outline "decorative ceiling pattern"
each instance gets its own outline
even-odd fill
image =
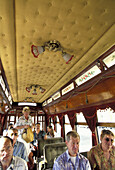
[[[79,73],[84,69],[91,63],[111,47],[112,47],[114,43],[115,27],[115,14],[114,10],[115,2],[114,0],[99,0],[101,1],[93,0],[82,0],[84,1],[78,0],[32,0],[0,0],[0,55],[7,79],[8,84],[11,92],[12,97],[14,102],[19,102],[24,101],[26,97],[30,100],[34,99],[35,102],[41,103],[61,88],[65,84]],[[61,51],[52,51],[46,50],[36,58],[33,55],[31,51],[31,46],[34,45],[38,46],[42,46],[50,40],[55,40],[59,41],[64,51],[74,56],[71,61],[67,65],[63,58]],[[39,89],[36,89],[38,95],[32,95],[32,93],[26,91],[26,87],[33,85],[39,85],[43,88],[46,89],[44,93],[40,93]]]

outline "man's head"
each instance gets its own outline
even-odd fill
[[[0,139],[0,161],[2,164],[3,165],[10,164],[11,160],[13,156],[13,140],[7,136],[2,136]]]
[[[36,132],[39,132],[40,130],[40,123],[36,123],[35,126]]]
[[[50,124],[47,128],[48,133],[49,132],[53,129],[51,125]]]
[[[66,136],[66,145],[67,145],[70,156],[76,156],[79,150],[79,146],[80,138],[79,134],[75,131],[71,131],[67,133]]]
[[[13,140],[13,144],[15,144],[17,140],[18,136],[18,130],[15,128],[8,130],[8,136]]]
[[[109,130],[104,130],[106,129],[102,130],[100,138],[101,140],[102,149],[105,151],[108,151],[112,148],[114,140],[114,134]]]
[[[22,112],[26,118],[29,116],[30,112],[30,108],[26,106],[27,107],[24,107]]]
[[[8,128],[8,130],[13,128],[14,125],[11,123],[9,123]]]

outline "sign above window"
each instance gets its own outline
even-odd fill
[[[61,97],[61,96],[60,92],[58,92],[56,93],[51,97],[55,100]]]
[[[74,83],[71,83],[71,84],[67,86],[67,87],[62,90],[62,95],[63,95],[74,89]]]
[[[75,81],[77,85],[78,86],[79,86],[89,80],[94,77],[100,73],[101,73],[101,70],[97,67],[99,66],[94,65],[96,66],[93,67],[81,76],[76,79]]]
[[[103,59],[103,61],[107,66],[108,68],[114,65],[115,65],[115,52],[112,53],[107,57]]]

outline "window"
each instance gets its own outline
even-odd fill
[[[72,126],[71,128],[70,122],[68,116],[69,115],[65,115],[65,135],[70,131],[72,130]]]
[[[84,125],[77,125],[77,131],[80,136],[80,141],[79,152],[84,152],[89,151],[92,147],[92,135],[91,131],[88,126]]]
[[[104,122],[111,123],[115,123],[115,115],[114,111],[110,108],[108,108],[104,110],[99,110],[101,109],[97,110],[98,123],[99,122]]]
[[[86,122],[85,118],[82,112],[76,114],[77,120],[77,122]]]
[[[84,123],[85,124],[86,124],[86,121],[82,112],[78,113],[76,113],[77,121],[78,125],[76,127],[77,131],[80,136],[80,141],[79,152],[84,152],[89,151],[92,147],[92,133],[88,126],[87,125],[80,125]]]
[[[56,126],[57,130],[57,132],[56,132],[58,137],[61,137],[61,125],[60,125],[58,116],[56,116],[57,124],[56,123],[57,128]]]
[[[15,118],[15,116],[10,116],[10,122],[14,122]]]

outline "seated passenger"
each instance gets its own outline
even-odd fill
[[[14,149],[13,150],[13,154],[14,156],[18,156],[25,160],[26,161],[28,161],[27,149],[26,148],[24,144],[25,143],[20,142],[17,140],[18,136],[18,130],[15,128],[8,130],[8,135],[13,141],[13,145]]]
[[[13,156],[13,143],[12,139],[7,136],[2,136],[0,139],[0,169],[7,170],[28,170],[27,164],[26,161],[19,157],[15,156]]]
[[[102,130],[100,138],[101,142],[101,143],[93,147],[88,153],[88,158],[91,164],[93,170],[95,169],[102,170],[111,170],[109,169],[114,170],[115,168],[115,146],[113,146],[114,136],[114,134],[109,130]]]
[[[37,153],[38,139],[47,139],[47,135],[45,131],[41,130],[40,129],[40,123],[36,123],[35,128],[34,137],[34,141],[31,142],[31,152],[29,154],[29,158],[30,162],[33,162],[33,158],[35,155],[35,159],[37,157]]]
[[[57,133],[55,132],[51,125],[50,124],[47,128],[47,138],[58,137]]]
[[[8,130],[12,129],[14,125],[11,123],[9,123],[8,128],[3,131],[3,136],[7,136],[8,132]]]
[[[36,144],[38,139],[47,139],[47,135],[45,131],[41,130],[40,129],[40,123],[36,123],[35,128],[34,137],[34,141],[31,143],[34,145],[38,145]]]
[[[54,131],[51,125],[47,127],[47,137],[50,138],[54,137]]]
[[[78,154],[79,148],[80,137],[79,134],[75,131],[71,131],[66,134],[66,144],[68,148],[68,150],[59,156],[54,163],[53,170],[74,170],[72,169],[78,170],[76,169],[83,170],[91,170],[90,164],[87,158],[82,155],[79,152]]]

